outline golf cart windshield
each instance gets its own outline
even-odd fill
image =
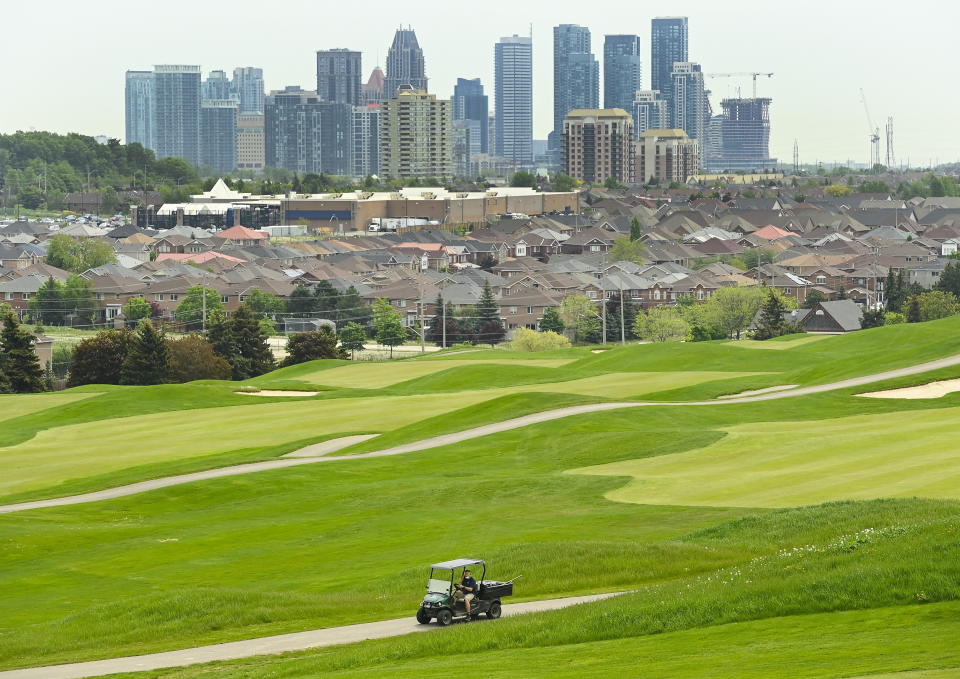
[[[450,594],[451,582],[449,579],[444,580],[431,577],[428,581],[427,589],[429,593],[446,594]]]

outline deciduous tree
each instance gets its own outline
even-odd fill
[[[123,305],[123,314],[127,320],[138,321],[141,319],[150,317],[152,313],[152,308],[149,302],[143,297],[132,297]]]
[[[634,325],[634,332],[640,339],[653,342],[679,341],[686,338],[690,329],[689,325],[674,307],[660,306],[637,314]]]
[[[400,314],[390,304],[388,300],[378,297],[373,306],[373,326],[376,339],[378,343],[390,347],[390,355],[392,359],[393,348],[403,343],[407,337],[407,332],[403,325]]]
[[[175,313],[176,320],[186,325],[188,329],[196,330],[202,327],[204,309],[207,316],[208,323],[216,315],[225,316],[225,308],[222,302],[220,293],[208,286],[195,286],[188,289],[186,295],[177,307]]]
[[[212,345],[199,335],[191,334],[178,339],[166,340],[169,351],[169,365],[168,378],[171,382],[180,383],[198,380],[232,380],[232,366],[224,359],[214,353]]]
[[[96,336],[82,340],[76,346],[73,353],[73,359],[68,380],[68,388],[88,384],[120,384],[121,370],[132,340],[132,332],[128,330],[109,330],[100,332]]]
[[[354,322],[350,322],[345,325],[340,334],[341,345],[345,350],[350,351],[352,359],[356,352],[365,350],[364,342],[366,341],[366,333],[364,327],[358,323]]]

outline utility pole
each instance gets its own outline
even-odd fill
[[[602,301],[602,342],[605,346],[607,343],[607,330],[606,307],[607,298],[606,296],[606,292],[603,285],[601,283]]]
[[[621,345],[625,345],[625,325],[624,308],[623,289],[621,284],[619,292],[620,296],[620,314],[621,336]]]
[[[206,301],[205,286],[202,282],[201,285],[202,309],[202,331],[205,335],[206,331],[206,322],[207,318],[206,307]]]

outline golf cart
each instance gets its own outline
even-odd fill
[[[464,601],[454,596],[455,590],[463,577],[463,570],[475,566],[481,566],[481,573],[476,578],[479,591],[471,603],[470,618],[476,618],[483,614],[490,619],[498,619],[501,615],[501,598],[513,594],[513,581],[505,582],[485,580],[486,565],[483,560],[462,558],[431,565],[426,594],[416,615],[417,621],[421,624],[429,624],[434,618],[439,626],[449,625],[456,618],[467,619]]]

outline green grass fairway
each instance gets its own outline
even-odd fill
[[[35,438],[18,445],[0,449],[3,473],[0,477],[0,497],[47,487],[86,476],[102,474],[159,461],[168,461],[271,446],[339,433],[355,432],[359,422],[369,422],[370,431],[387,430],[409,424],[430,415],[436,415],[484,401],[488,394],[463,392],[442,396],[420,396],[309,400],[285,403],[265,403],[239,408],[209,408],[124,418],[107,423],[97,422],[52,428],[39,432]]]
[[[72,392],[65,393],[6,395],[0,395],[0,422],[32,414],[87,399],[97,395],[93,393],[83,393]]]
[[[451,393],[372,397],[315,399],[290,402],[256,403],[240,408],[207,408],[136,416],[115,420],[106,425],[100,421],[46,429],[19,445],[0,448],[0,498],[42,489],[91,476],[107,475],[117,471],[157,463],[283,446],[313,438],[325,438],[335,434],[388,431],[448,412],[512,394],[554,392],[598,398],[624,398],[721,379],[743,377],[742,373],[702,372],[614,373],[568,381],[484,390],[463,390]],[[90,395],[48,395],[66,402]]]
[[[634,477],[626,486],[605,494],[608,499],[631,503],[700,506],[787,507],[844,499],[866,499],[878,497],[909,497],[960,498],[960,451],[951,432],[960,413],[960,408],[849,417],[815,422],[779,422],[757,423],[726,428],[725,438],[705,448],[670,455],[571,470],[574,474]]]
[[[465,360],[445,359],[447,360],[410,360],[391,363],[360,363],[302,374],[293,379],[302,381],[340,387],[359,388],[380,388],[456,367],[474,365],[481,363],[504,364],[536,367],[557,368],[571,362],[573,359],[541,359],[507,360],[487,359]]]
[[[611,641],[499,651],[471,653],[470,664],[483,667],[483,677],[498,679],[528,678],[589,679],[642,676],[669,679],[768,679],[775,676],[799,679],[833,679],[840,676],[868,679],[955,679],[960,673],[960,613],[960,604],[950,603],[919,607],[902,607],[780,618]],[[222,679],[275,676],[291,677],[320,676],[347,679],[388,676],[397,679],[455,675],[474,676],[467,668],[450,673],[450,656],[421,658],[349,669],[336,666],[337,650],[326,650],[283,660],[265,658],[135,674],[115,675],[111,679],[203,679],[213,676]],[[916,667],[955,667],[909,672]],[[461,632],[456,641],[469,642]]]
[[[540,355],[486,349],[386,363],[313,362],[245,381],[265,389],[317,389],[317,397],[294,399],[236,396],[237,383],[211,381],[137,388],[94,387],[48,396],[0,399],[0,503],[65,495],[175,474],[271,458],[312,442],[349,434],[381,434],[342,451],[346,456],[569,405],[631,399],[657,403],[578,415],[394,457],[347,459],[191,483],[106,501],[0,515],[0,670],[140,654],[413,615],[423,593],[426,564],[460,556],[485,558],[498,579],[521,574],[514,601],[629,590],[630,594],[570,609],[279,657],[150,673],[141,677],[272,679],[300,677],[422,677],[462,673],[486,677],[830,677],[947,671],[960,665],[960,499],[960,481],[960,453],[952,444],[960,392],[934,400],[857,399],[854,388],[769,401],[692,406],[667,403],[786,384],[813,385],[907,366],[960,352],[960,316],[928,323],[905,324],[832,337],[792,337],[744,351],[746,343],[716,342],[574,348]],[[960,377],[960,365],[872,385],[864,391]],[[470,666],[456,663],[468,648]]]
[[[761,341],[751,340],[747,339],[731,342],[727,345],[742,348],[760,349],[773,350],[787,350],[817,342],[836,336],[831,335],[806,334],[798,336],[786,336],[782,339],[778,338],[773,340]]]

